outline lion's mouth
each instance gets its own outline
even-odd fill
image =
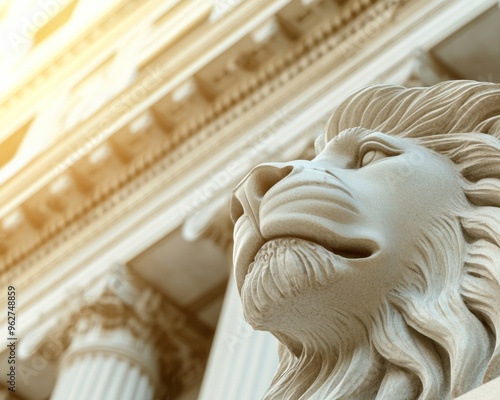
[[[265,259],[268,255],[276,249],[277,245],[282,245],[284,242],[291,246],[300,245],[300,242],[307,242],[313,245],[319,246],[333,254],[348,259],[365,259],[370,257],[377,251],[371,247],[351,247],[345,248],[321,244],[307,239],[284,237],[282,238],[275,238],[268,241],[256,251],[253,261],[249,264],[245,276],[251,273],[256,261],[257,261],[261,258]]]
[[[336,235],[328,240],[322,240],[315,237],[303,237],[296,235],[293,237],[274,237],[266,239],[249,226],[243,221],[237,221],[243,226],[235,227],[235,242],[241,244],[235,250],[235,277],[240,291],[248,274],[252,272],[255,262],[260,256],[264,256],[276,243],[285,241],[294,246],[293,241],[305,241],[321,247],[335,255],[346,259],[357,260],[366,259],[372,257],[375,253],[379,251],[379,245],[373,239],[363,238],[344,237],[340,235]],[[251,221],[246,221],[250,225]]]
[[[371,257],[375,251],[373,247],[367,248],[369,247],[358,246],[350,248],[344,248],[332,246],[326,246],[322,245],[324,248],[332,253],[344,258],[353,259],[359,259]]]

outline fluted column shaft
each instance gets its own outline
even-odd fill
[[[112,354],[97,353],[83,355],[74,360],[69,367],[65,367],[58,379],[56,387],[51,396],[51,400],[73,399],[78,400],[96,399],[117,400],[132,400],[137,399],[152,400],[154,395],[154,388],[151,381],[137,365]]]
[[[50,399],[55,400],[86,400],[90,399],[97,400],[153,400],[158,380],[158,367],[156,358],[151,345],[145,342],[141,343],[123,328],[108,333],[96,328],[75,339],[61,363],[60,372],[57,382]]]
[[[242,400],[253,400],[260,399],[269,386],[278,366],[277,341],[270,333],[255,331],[244,319],[240,299],[238,295],[234,279],[230,279],[212,348],[200,395],[198,400],[231,400],[235,399]]]
[[[202,386],[198,400],[253,400],[260,399],[269,386],[278,366],[278,344],[276,340],[270,333],[255,331],[244,319],[241,301],[231,272],[222,310],[220,316]],[[210,240],[227,254],[228,265],[232,265],[233,225],[227,212],[229,199],[221,198],[187,218],[183,228],[183,235],[188,240],[194,241],[202,238]]]

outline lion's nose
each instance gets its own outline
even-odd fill
[[[261,201],[264,196],[272,187],[289,174],[294,168],[292,165],[283,163],[268,163],[259,165],[252,170],[240,183],[234,190],[231,200],[230,212],[233,223],[235,223],[239,217],[245,214],[250,215],[257,223],[258,219],[258,213]]]

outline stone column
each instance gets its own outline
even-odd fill
[[[230,269],[228,286],[201,389],[198,400],[230,400],[234,399],[243,400],[251,400],[260,399],[269,386],[278,365],[278,344],[275,338],[267,332],[257,332],[244,319],[241,303],[233,276],[232,268],[233,225],[229,217],[229,196],[220,198],[187,219],[183,228],[183,235],[188,240],[196,240],[202,238],[209,239],[226,252]]]
[[[121,266],[116,266],[101,287],[94,288],[87,296],[86,304],[75,317],[74,324],[68,328],[72,330],[71,341],[60,362],[60,372],[50,400],[81,399],[109,400],[136,399],[152,400],[155,393],[160,391],[159,383],[160,363],[157,353],[155,337],[158,333],[149,318],[154,305],[154,293],[143,292],[138,290],[136,279]]]
[[[138,277],[133,275],[123,265],[115,265],[109,275],[94,284],[76,300],[80,307],[68,306],[69,312],[52,331],[44,334],[44,340],[37,345],[36,351],[47,360],[58,362],[59,372],[50,400],[133,400],[137,399],[146,400],[175,398],[183,390],[199,379],[209,347],[209,340],[196,331],[183,313],[172,304],[160,293],[156,291]]]
[[[255,331],[244,319],[240,300],[234,279],[230,279],[212,348],[200,395],[198,400],[209,400],[216,399],[227,400],[231,399],[246,400],[261,399],[270,384],[278,365],[278,344],[276,340],[270,333]]]
[[[158,364],[153,346],[148,343],[138,343],[134,337],[127,328],[120,328],[107,333],[98,328],[90,331],[73,342],[61,364],[60,373],[55,387],[51,396],[51,400],[79,399],[84,400],[90,399],[129,400],[137,399],[152,400],[154,395],[159,390]]]

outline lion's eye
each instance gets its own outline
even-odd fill
[[[396,147],[393,143],[388,143],[387,141],[375,140],[370,140],[361,144],[359,150],[359,168],[364,167],[381,159],[385,158],[399,155],[405,152],[400,147]]]
[[[360,166],[363,167],[373,162],[383,158],[387,157],[387,154],[380,150],[371,150],[366,152],[363,156],[361,161]]]

